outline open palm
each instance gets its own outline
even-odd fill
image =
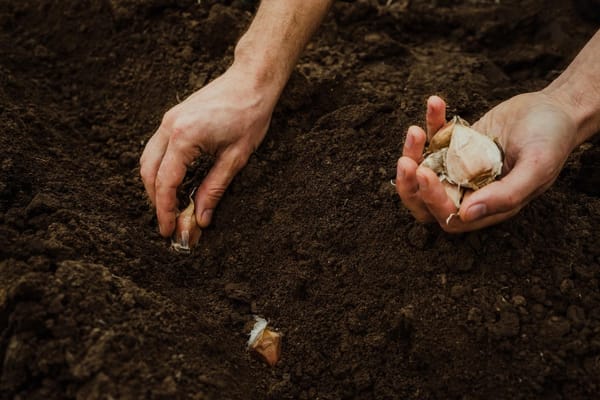
[[[516,96],[496,106],[472,126],[476,129],[497,137],[505,152],[504,168],[501,179],[492,183],[477,191],[466,194],[459,211],[449,198],[434,172],[425,167],[419,167],[426,140],[426,135],[432,136],[444,123],[446,118],[445,103],[438,96],[433,96],[428,100],[427,121],[427,132],[416,126],[409,128],[403,154],[398,163],[396,186],[403,203],[419,221],[437,221],[447,232],[462,232],[474,230],[500,222],[514,215],[533,198],[547,189],[556,179],[568,156],[576,144],[575,136],[576,128],[574,121],[563,109],[559,102],[542,92],[534,92]],[[458,213],[459,218],[447,218],[452,214]]]

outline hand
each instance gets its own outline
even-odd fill
[[[277,94],[257,83],[250,74],[234,64],[227,72],[168,111],[156,133],[150,138],[140,159],[140,174],[149,197],[156,209],[161,235],[167,237],[172,234],[178,209],[176,190],[183,180],[188,167],[203,152],[217,157],[214,164],[195,193],[196,221],[203,228],[209,225],[215,208],[233,178],[246,164],[250,156],[264,138],[269,125]]]
[[[502,178],[474,192],[466,193],[459,211],[452,203],[435,173],[428,168],[419,166],[426,141],[446,122],[446,105],[440,97],[433,96],[428,99],[426,116],[427,134],[418,126],[411,126],[408,130],[402,157],[398,160],[396,186],[403,203],[419,222],[437,221],[445,231],[455,233],[475,230],[501,222],[513,216],[531,200],[549,188],[556,179],[568,156],[576,144],[576,124],[572,117],[564,111],[563,103],[544,92],[535,92],[516,96],[498,105],[483,116],[472,128],[496,136],[505,152]],[[449,218],[451,214],[458,212],[458,216]]]

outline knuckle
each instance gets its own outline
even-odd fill
[[[521,202],[521,197],[517,194],[512,193],[508,193],[505,198],[504,201],[504,205],[505,211],[508,211],[519,207]]]
[[[247,163],[249,158],[249,151],[245,151],[239,148],[237,148],[232,150],[230,157],[230,161],[232,169],[237,171],[244,167]]]
[[[162,123],[162,127],[164,131],[168,133],[170,142],[180,142],[190,129],[190,125],[188,121],[180,115],[180,114],[175,108],[168,111],[164,115]]]
[[[178,119],[174,121],[169,130],[170,132],[170,142],[180,142],[182,139],[186,134],[188,130],[188,125],[181,120],[182,119]]]
[[[163,116],[162,120],[161,125],[165,127],[169,127],[178,119],[179,115],[179,114],[176,107],[174,107],[167,111]]]
[[[146,164],[142,161],[141,163],[140,170],[140,175],[143,181],[148,184],[153,184],[155,179],[155,175],[153,170]]]
[[[220,186],[213,186],[208,188],[206,192],[206,196],[212,203],[219,201],[222,197],[225,192],[226,188],[224,186],[218,185]]]

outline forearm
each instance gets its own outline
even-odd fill
[[[276,101],[285,85],[303,49],[327,12],[334,0],[262,0],[255,17],[247,32],[243,35],[236,46],[234,58],[234,68],[241,68],[255,80],[257,86],[268,90]]]
[[[573,117],[578,127],[576,143],[580,144],[600,131],[600,29],[590,40],[564,72],[542,91],[556,98],[564,104],[566,112]]]

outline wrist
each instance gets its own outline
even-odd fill
[[[541,91],[547,95],[560,105],[564,112],[572,118],[576,128],[575,138],[576,146],[581,144],[600,131],[600,88],[594,87],[594,85],[583,85],[579,80],[572,77],[561,77]]]
[[[286,65],[285,61],[278,60],[276,55],[267,48],[258,44],[246,34],[241,38],[236,46],[234,53],[234,62],[230,68],[235,71],[239,71],[253,85],[255,89],[262,92],[275,103],[276,103],[287,82],[294,65]]]
[[[600,29],[588,42],[563,73],[542,91],[555,99],[562,105],[565,112],[572,117],[577,127],[575,140],[578,146],[600,130],[600,65],[597,61],[597,57],[600,50]]]

